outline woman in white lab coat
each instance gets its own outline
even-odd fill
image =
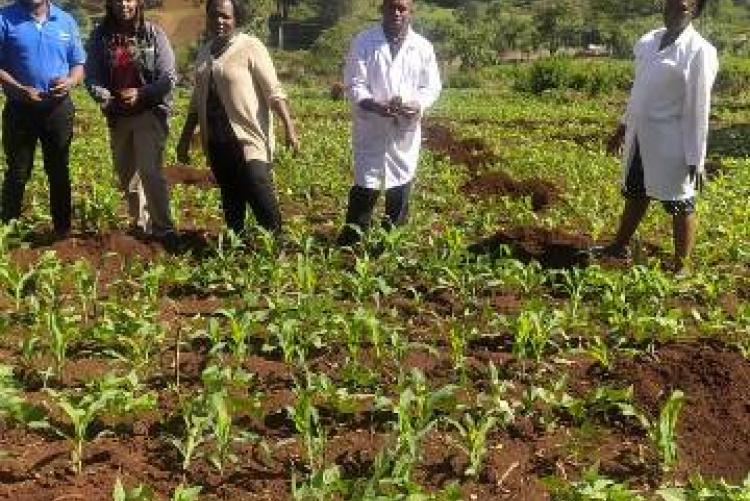
[[[691,20],[702,12],[707,0],[665,0],[663,16],[665,27],[649,32],[635,44],[635,80],[622,122],[609,142],[608,149],[613,153],[623,147],[622,164],[622,191],[626,201],[617,235],[609,245],[592,249],[596,255],[625,256],[629,242],[647,211],[651,200],[659,200],[673,219],[675,258],[674,269],[678,272],[683,270],[694,246],[697,223],[695,212],[695,194],[702,184],[706,151],[711,90],[718,70],[717,50],[692,27]]]

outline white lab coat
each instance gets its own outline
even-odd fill
[[[624,145],[622,182],[624,186],[635,151],[636,137],[639,146],[644,170],[644,183],[648,197],[663,201],[687,200],[695,195],[695,187],[689,176],[689,166],[694,165],[700,173],[704,170],[706,152],[711,91],[718,69],[717,50],[689,24],[674,43],[660,51],[659,47],[665,28],[652,31],[640,39],[635,46],[635,80],[623,121],[627,128]]]
[[[378,25],[359,34],[353,41],[344,71],[344,83],[352,104],[353,124],[353,144],[355,171],[355,184],[362,187],[376,189],[397,187],[410,182],[415,176],[419,155],[421,139],[421,119],[423,112],[437,100],[442,87],[434,50],[430,42],[410,29],[398,54],[393,58],[382,27]],[[414,119],[396,118],[387,118],[363,110],[358,106],[362,100],[371,99],[385,104],[398,95],[404,103],[417,102],[421,111]]]

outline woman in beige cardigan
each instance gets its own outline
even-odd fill
[[[284,91],[277,77],[270,55],[261,41],[254,37],[236,31],[236,27],[244,22],[245,14],[242,2],[238,0],[208,0],[206,5],[208,40],[198,53],[196,64],[195,86],[187,119],[177,146],[178,161],[189,163],[189,146],[196,126],[200,126],[202,145],[220,189],[226,225],[237,234],[244,233],[246,206],[250,204],[258,224],[270,232],[277,233],[281,230],[281,218],[271,172],[273,149],[273,124],[271,111],[275,112],[284,124],[287,144],[297,152],[299,143]]]

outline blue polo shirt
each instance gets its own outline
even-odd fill
[[[39,24],[26,8],[17,2],[0,9],[0,68],[6,71],[21,84],[33,87],[44,92],[49,91],[51,81],[59,77],[68,75],[71,67],[84,64],[86,58],[76,21],[73,17],[58,7],[50,3],[47,19]]]

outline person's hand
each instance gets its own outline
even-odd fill
[[[18,88],[17,87],[14,93],[19,100],[23,102],[32,104],[35,103],[41,103],[44,99],[44,93],[41,91],[31,86],[22,86]]]
[[[617,129],[608,140],[606,148],[607,148],[607,153],[611,155],[619,155],[621,151],[624,142],[625,134],[626,129],[624,125],[620,125]]]
[[[705,186],[706,177],[705,175],[705,171],[698,171],[695,165],[688,166],[690,182],[693,184],[697,192],[702,193]]]
[[[190,146],[189,139],[181,138],[176,146],[176,157],[178,162],[182,164],[189,165],[191,160],[189,154]]]
[[[112,106],[113,98],[112,99],[111,97],[104,100],[99,103],[100,110],[104,113],[108,112],[110,107]]]
[[[139,98],[139,93],[137,88],[126,88],[128,89],[123,89],[118,92],[118,101],[126,108],[131,108],[135,107],[138,102]]]
[[[403,117],[408,119],[412,119],[416,117],[420,114],[420,107],[418,103],[407,103],[405,104],[401,104],[399,108],[396,111],[399,115]]]
[[[359,105],[363,110],[374,113],[382,117],[388,118],[392,118],[396,116],[396,115],[390,104],[386,105],[378,102],[372,99],[368,99],[361,101]]]
[[[298,136],[296,130],[288,130],[286,136],[286,143],[287,147],[291,149],[294,155],[300,154],[300,141]]]
[[[70,78],[66,77],[59,77],[52,80],[49,92],[50,96],[58,98],[66,96],[70,91],[73,86],[73,82]]]

